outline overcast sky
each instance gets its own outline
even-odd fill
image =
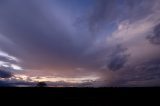
[[[0,77],[4,78],[4,76],[11,76],[12,82],[16,80],[15,76],[18,75],[25,81],[24,76],[26,76],[32,80],[37,81],[43,78],[43,81],[49,81],[54,82],[53,78],[62,78],[65,82],[70,81],[70,78],[75,81],[84,79],[89,80],[99,81],[98,84],[93,81],[93,86],[160,86],[160,11],[160,0],[0,0],[0,68],[8,71],[0,72]],[[6,82],[3,78],[3,84]]]

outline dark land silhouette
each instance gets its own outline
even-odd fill
[[[38,82],[36,86],[37,87],[47,87],[47,84],[44,82]]]

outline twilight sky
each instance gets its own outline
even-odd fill
[[[160,86],[160,9],[160,0],[0,0],[0,77],[0,86],[9,85],[19,86],[21,85],[33,85],[34,82],[45,81],[51,86],[83,86],[81,87],[90,86],[96,87],[105,86]]]

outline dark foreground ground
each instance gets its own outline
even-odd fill
[[[109,104],[112,104],[129,103],[129,105],[135,103],[135,101],[146,102],[144,103],[150,102],[153,104],[158,102],[159,104],[160,92],[160,88],[156,87],[148,88],[52,88],[44,87],[24,88],[13,88],[9,87],[11,88],[0,88],[0,96],[9,101],[9,99],[16,99],[16,101],[14,102],[18,103],[22,101],[25,101],[22,103],[35,102],[38,104],[44,104],[44,106],[51,103],[51,104],[55,104],[71,103],[75,105],[73,106],[77,106],[79,104],[90,104],[87,106],[109,106]],[[154,97],[154,102],[152,102],[151,101]],[[108,105],[103,105],[103,104],[107,104]],[[80,105],[83,106],[85,105]]]

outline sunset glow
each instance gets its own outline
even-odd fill
[[[62,81],[70,83],[83,83],[89,81],[95,81],[99,79],[99,77],[97,76],[88,76],[84,77],[86,76],[79,78],[70,78],[56,77],[50,76],[36,77],[31,77],[23,75],[15,75],[14,78],[18,80],[28,81],[33,82],[57,82]]]
[[[119,87],[156,86],[160,86],[160,0],[0,0],[0,86],[8,86],[19,87],[23,86],[28,87],[34,87],[38,84],[45,83],[50,87],[55,87],[59,86],[66,87],[70,86],[79,87],[110,87],[115,86]]]

